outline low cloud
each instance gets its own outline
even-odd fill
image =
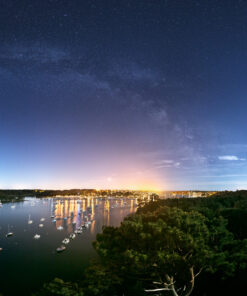
[[[175,162],[172,160],[164,160],[160,162],[159,165],[156,166],[156,169],[169,168],[176,168],[180,167],[180,162]]]
[[[233,161],[240,161],[238,160],[243,161],[247,159],[236,157],[238,156],[230,155],[224,155],[222,156],[218,156],[219,161],[220,160]]]
[[[172,164],[175,162],[172,160],[160,160],[154,163],[157,165]]]

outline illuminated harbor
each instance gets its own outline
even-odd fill
[[[80,277],[80,271],[88,265],[90,260],[96,256],[92,243],[96,238],[96,234],[102,231],[102,226],[107,225],[118,226],[125,217],[130,214],[135,213],[138,201],[132,198],[110,198],[108,199],[89,197],[47,198],[43,199],[29,198],[22,202],[12,203],[4,203],[0,210],[0,249],[1,247],[0,259],[1,292],[9,291],[7,295],[16,295],[18,286],[18,291],[32,291],[38,288],[45,282],[53,279],[55,275],[67,279],[74,279]],[[61,246],[64,238],[69,238],[69,242],[66,246],[66,250],[61,254],[57,254],[56,249]],[[11,287],[6,284],[10,274],[12,279],[18,284]],[[84,227],[79,235],[76,230],[83,225],[88,225]],[[9,232],[14,234],[7,238],[4,236]],[[29,215],[34,223],[29,224]],[[26,284],[25,278],[29,278],[29,285]],[[39,227],[41,222],[44,227]]]

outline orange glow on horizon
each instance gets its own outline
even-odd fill
[[[94,179],[84,180],[82,176],[80,181],[77,180],[73,182],[68,178],[59,179],[58,182],[54,182],[54,185],[50,183],[49,187],[40,185],[36,186],[24,186],[23,188],[29,189],[50,190],[59,190],[82,189],[110,190],[119,190],[142,191],[157,191],[166,190],[168,184],[164,184],[164,181],[158,173],[153,171],[132,171],[133,172],[126,171],[116,174],[112,174],[109,178],[109,175],[104,176],[100,176]]]

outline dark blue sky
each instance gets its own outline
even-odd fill
[[[32,1],[2,0],[0,6],[0,188],[67,188],[76,187],[123,188],[202,189],[228,189],[247,188],[247,113],[247,2],[238,0],[210,1],[129,0]]]

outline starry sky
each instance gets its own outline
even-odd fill
[[[113,188],[179,190],[188,189],[209,190],[242,189],[247,187],[247,5],[246,1],[236,0],[179,1],[174,0],[24,0],[2,0],[0,4],[0,188]]]

